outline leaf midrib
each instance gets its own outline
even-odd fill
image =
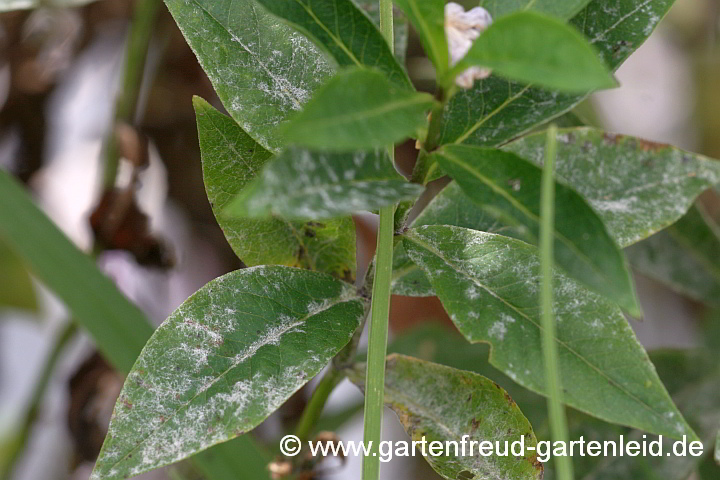
[[[166,425],[168,421],[172,419],[183,410],[187,408],[193,401],[212,387],[215,383],[224,378],[227,374],[249,358],[251,354],[257,353],[258,350],[264,346],[271,344],[271,342],[259,344],[252,352],[246,352],[239,361],[234,361],[232,365],[207,384],[203,385],[194,396],[180,406],[149,432],[129,451],[115,462],[109,465],[107,470],[111,470],[126,459],[146,442],[150,437],[156,433]],[[291,330],[303,324],[312,317],[322,313],[340,304],[352,302],[357,300],[345,291],[338,296],[336,300],[331,303],[311,312],[300,319],[296,321],[284,326],[278,337],[282,337]],[[248,351],[254,344],[250,344],[247,349]]]
[[[415,233],[408,233],[405,238],[415,243],[439,258],[454,270],[501,302],[539,330],[543,330],[541,325],[537,323],[530,317],[502,297],[491,289],[450,261],[438,250],[428,243],[424,242]],[[555,337],[555,341],[562,347],[579,359],[621,392],[642,406],[655,416],[662,418],[662,413],[656,412],[652,407],[630,392],[625,389],[616,381],[586,359],[559,338]]]

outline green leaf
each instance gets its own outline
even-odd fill
[[[89,257],[77,249],[57,227],[36,206],[20,184],[6,172],[0,169],[0,206],[0,236],[25,263],[32,273],[57,295],[67,305],[75,320],[91,334],[98,348],[112,365],[123,371],[129,370],[152,332],[152,328],[144,314],[123,295],[108,278],[101,273]]]
[[[405,65],[409,34],[409,24],[406,16],[400,12],[396,12],[393,16],[394,30],[394,54],[400,64]],[[380,24],[379,2],[371,0],[353,0],[354,3],[369,16],[378,29]]]
[[[383,36],[368,17],[350,0],[256,0],[275,15],[286,20],[304,32],[318,44],[327,50],[340,66],[374,67],[380,71],[393,83],[402,88],[412,90],[413,87],[406,73],[394,57]]]
[[[558,158],[555,176],[573,188],[585,198],[599,215],[619,245],[625,247],[645,238],[677,221],[690,207],[699,194],[716,184],[720,183],[720,162],[667,145],[647,141],[633,137],[611,134],[593,128],[561,129],[558,134]],[[513,152],[541,166],[545,134],[539,133],[522,138],[504,148]]]
[[[239,194],[225,209],[226,216],[265,218],[277,216],[295,220],[322,220],[364,211],[370,211],[405,200],[414,199],[422,193],[423,186],[410,183],[396,171],[385,150],[375,150],[371,152],[339,153],[314,152],[298,148],[290,148],[269,163],[262,172],[257,180]]]
[[[272,155],[253,140],[231,119],[216,110],[203,100],[196,96],[194,103],[196,111],[205,185],[216,218],[235,253],[249,266],[264,264],[277,264],[307,268],[329,273],[341,278],[352,280],[355,275],[355,240],[354,225],[350,217],[321,223],[292,222],[280,219],[263,220],[242,218],[231,218],[221,213],[237,194],[241,190],[256,177]]]
[[[451,100],[445,110],[443,132],[439,143],[466,143],[484,146],[498,146],[571,109],[584,99],[585,95],[573,95],[544,90],[520,83],[508,81],[497,76],[476,82],[472,89],[459,91]],[[593,0],[586,8],[574,17],[570,23],[581,31],[600,54],[604,63],[613,69],[619,67],[630,54],[642,44],[665,14],[675,0]],[[501,5],[508,2],[496,2]]]
[[[534,454],[527,457],[503,456],[496,455],[488,457],[470,454],[469,443],[463,456],[461,440],[467,435],[466,441],[512,443],[524,437],[525,447],[536,447],[537,441],[530,424],[510,396],[498,385],[481,375],[431,363],[410,357],[394,354],[386,359],[385,404],[395,412],[406,431],[414,441],[441,442],[444,446],[448,441],[457,443],[457,456],[452,443],[449,452],[441,456],[424,456],[432,468],[444,478],[450,480],[470,478],[487,479],[493,478],[513,480],[539,480],[543,478],[543,466]],[[364,384],[364,372],[354,372],[352,378],[361,389]]]
[[[717,255],[720,250],[720,238],[718,234],[718,228],[699,205],[690,209],[688,213],[675,224],[645,240],[629,247],[626,251],[632,266],[639,272],[664,284],[674,290],[698,301],[715,306],[720,306],[720,261]]]
[[[166,0],[167,6],[211,81],[226,109],[252,138],[270,151],[279,151],[285,143],[279,127],[309,100],[316,89],[332,76],[334,67],[310,40],[270,14],[252,0]]]
[[[388,81],[381,73],[372,70],[355,68],[343,71],[334,76],[313,98],[288,126],[287,139],[305,147],[335,150],[345,150],[368,149],[385,146],[413,136],[427,124],[426,115],[434,100],[429,94],[412,92],[400,89]]]
[[[720,432],[719,430],[716,439],[715,449],[714,456],[715,461],[719,466],[720,464]]]
[[[517,240],[497,235],[452,226],[428,226],[410,230],[402,241],[412,260],[423,269],[452,320],[470,342],[490,342],[492,349],[490,362],[524,387],[539,393],[545,392],[538,303],[539,267],[537,248]],[[673,404],[642,347],[638,342],[619,308],[556,271],[554,285],[560,370],[563,378],[564,400],[568,405],[606,421],[631,426],[670,437],[695,436]]]
[[[128,376],[115,408],[109,431],[92,476],[96,479],[124,479],[180,460],[253,429],[323,368],[332,357],[347,344],[363,317],[364,305],[351,286],[324,274],[280,266],[261,266],[236,271],[214,280],[186,300],[155,332]]]
[[[504,0],[500,2],[496,0],[482,0],[478,3],[487,10],[495,18],[519,11],[529,10],[539,12],[559,18],[564,19],[569,19],[582,10],[591,0]]]
[[[450,72],[453,76],[472,66],[479,66],[492,69],[494,73],[510,79],[533,84],[554,90],[580,93],[618,86],[616,82],[587,40],[573,27],[551,17],[529,11],[516,13],[499,18],[475,41],[466,55]]]
[[[394,2],[405,14],[412,24],[427,55],[435,67],[438,78],[443,78],[449,67],[449,58],[448,45],[445,37],[444,22],[444,16],[445,0],[395,0]]]
[[[447,145],[434,154],[437,162],[457,183],[468,197],[475,201],[474,209],[486,210],[499,221],[505,224],[524,229],[529,243],[537,245],[539,236],[540,218],[540,190],[542,169],[514,154],[494,149],[462,145]],[[622,252],[607,232],[601,220],[579,194],[561,183],[557,183],[555,189],[556,215],[554,241],[556,263],[572,276],[593,290],[606,296],[634,315],[640,315],[640,307],[635,296],[633,283]]]
[[[218,444],[211,448],[192,458],[193,466],[204,475],[205,480],[270,480],[270,475],[267,466],[273,459],[272,455],[252,439],[250,435],[244,435],[224,443]]]
[[[3,240],[0,235],[0,312],[4,307],[16,308],[36,312],[38,307],[35,289],[28,271],[24,263],[10,248]]]

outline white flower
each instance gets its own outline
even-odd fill
[[[451,66],[453,66],[465,56],[471,47],[474,40],[478,38],[483,31],[489,27],[492,22],[492,18],[488,11],[481,7],[476,7],[466,12],[462,6],[453,2],[445,4],[445,13],[444,27],[449,49]],[[471,88],[475,80],[487,78],[491,74],[491,70],[478,67],[470,67],[455,78],[458,86],[465,89]]]

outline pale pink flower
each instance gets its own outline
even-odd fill
[[[449,50],[451,66],[457,64],[467,53],[471,47],[474,40],[478,38],[482,32],[488,28],[492,22],[492,18],[488,11],[481,7],[476,7],[466,12],[462,6],[453,2],[445,4],[445,15],[444,26]],[[479,67],[470,67],[457,76],[455,81],[458,86],[465,89],[471,88],[475,80],[487,78],[491,74],[491,70]]]

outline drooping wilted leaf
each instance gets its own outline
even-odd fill
[[[403,140],[414,135],[426,125],[426,113],[435,100],[428,94],[404,90],[391,83],[379,72],[366,69],[352,68],[339,73],[317,92],[313,98],[288,126],[286,137],[292,142],[312,148],[335,150],[349,150],[377,148]]]
[[[271,151],[279,151],[285,143],[279,128],[310,99],[314,91],[333,75],[334,67],[311,41],[266,11],[252,0],[166,0],[167,6],[211,81],[219,97],[230,114],[255,141]]]
[[[413,89],[407,74],[396,60],[381,33],[368,17],[359,10],[352,0],[256,0],[275,15],[286,20],[307,34],[330,53],[340,66],[374,67],[384,74],[391,82],[402,88]]]
[[[124,479],[180,460],[253,429],[323,368],[327,363],[350,339],[363,317],[364,304],[357,296],[354,288],[325,274],[280,266],[261,266],[236,271],[214,280],[186,300],[154,333],[128,376],[115,408],[108,435],[92,475],[93,479]]]
[[[405,200],[414,199],[422,193],[423,187],[410,183],[396,171],[385,150],[376,150],[368,152],[340,153],[315,152],[297,148],[290,148],[268,163],[257,179],[237,196],[225,209],[225,215],[236,217],[266,218],[279,217],[295,220],[323,220],[365,211],[371,211]]]
[[[540,215],[540,193],[542,169],[515,154],[499,150],[466,145],[448,145],[433,154],[441,168],[453,178],[467,196],[475,202],[470,211],[485,210],[499,221],[517,229],[524,228],[525,240],[537,245],[539,235]],[[634,315],[640,315],[640,308],[634,293],[634,287],[622,252],[608,233],[602,221],[578,193],[561,183],[555,185],[555,219],[554,248],[557,265],[593,290],[606,296]]]
[[[447,42],[445,37],[444,22],[444,14],[445,0],[395,0],[395,4],[405,13],[417,33],[427,55],[435,67],[438,78],[443,77],[449,66],[449,55]]]
[[[715,306],[720,306],[720,260],[717,255],[720,250],[720,236],[718,236],[717,227],[699,205],[690,209],[686,215],[665,230],[629,247],[626,251],[633,268],[641,273],[662,283],[676,291],[701,302]]]
[[[591,0],[504,0],[500,2],[496,0],[480,0],[480,5],[489,11],[493,17],[498,17],[518,11],[534,11],[544,13],[562,19],[570,19],[588,4]]]
[[[539,262],[536,248],[517,240],[497,235],[452,226],[427,226],[410,230],[404,237],[404,246],[412,260],[424,271],[455,325],[472,342],[489,342],[492,346],[490,363],[528,389],[541,393],[545,391],[539,315]],[[637,341],[619,308],[556,271],[554,282],[554,308],[557,321],[557,341],[564,399],[567,404],[606,421],[627,425],[674,438],[694,435],[672,402],[641,345]]]
[[[451,71],[456,73],[474,65],[492,69],[493,73],[512,80],[523,82],[558,91],[582,93],[600,89],[611,88],[617,84],[588,41],[572,26],[567,25],[562,21],[534,12],[526,11],[505,16],[497,20],[475,41],[466,55]]]
[[[477,478],[482,479],[500,478],[510,480],[541,480],[543,476],[543,466],[534,454],[523,457],[493,455],[484,457],[478,453],[478,443],[487,441],[511,444],[524,438],[525,447],[535,447],[537,442],[531,426],[516,404],[500,386],[483,376],[393,353],[386,361],[385,402],[397,415],[407,432],[414,441],[441,442],[457,442],[457,455],[453,445],[443,456],[424,456],[435,471],[448,480]],[[354,372],[353,379],[362,389],[364,383],[364,372]],[[476,442],[473,456],[470,453],[469,441]],[[462,442],[464,435],[467,443],[463,450]]]
[[[354,225],[350,217],[322,222],[293,222],[280,219],[259,219],[233,218],[220,214],[224,209],[241,190],[255,178],[272,156],[245,133],[236,122],[216,110],[203,100],[196,97],[194,103],[196,111],[205,185],[208,196],[219,224],[232,248],[246,265],[277,264],[307,268],[329,273],[341,278],[352,280],[355,275],[355,244]]]
[[[572,95],[542,90],[525,84],[508,81],[497,76],[476,82],[472,89],[458,92],[451,100],[445,111],[443,128],[440,143],[465,143],[484,146],[496,146],[513,139],[556,116],[568,111],[584,99],[584,95]],[[675,0],[593,0],[571,20],[570,24],[578,28],[599,52],[603,62],[612,69],[616,69],[634,51],[646,40]],[[501,6],[509,2],[496,2]]]

